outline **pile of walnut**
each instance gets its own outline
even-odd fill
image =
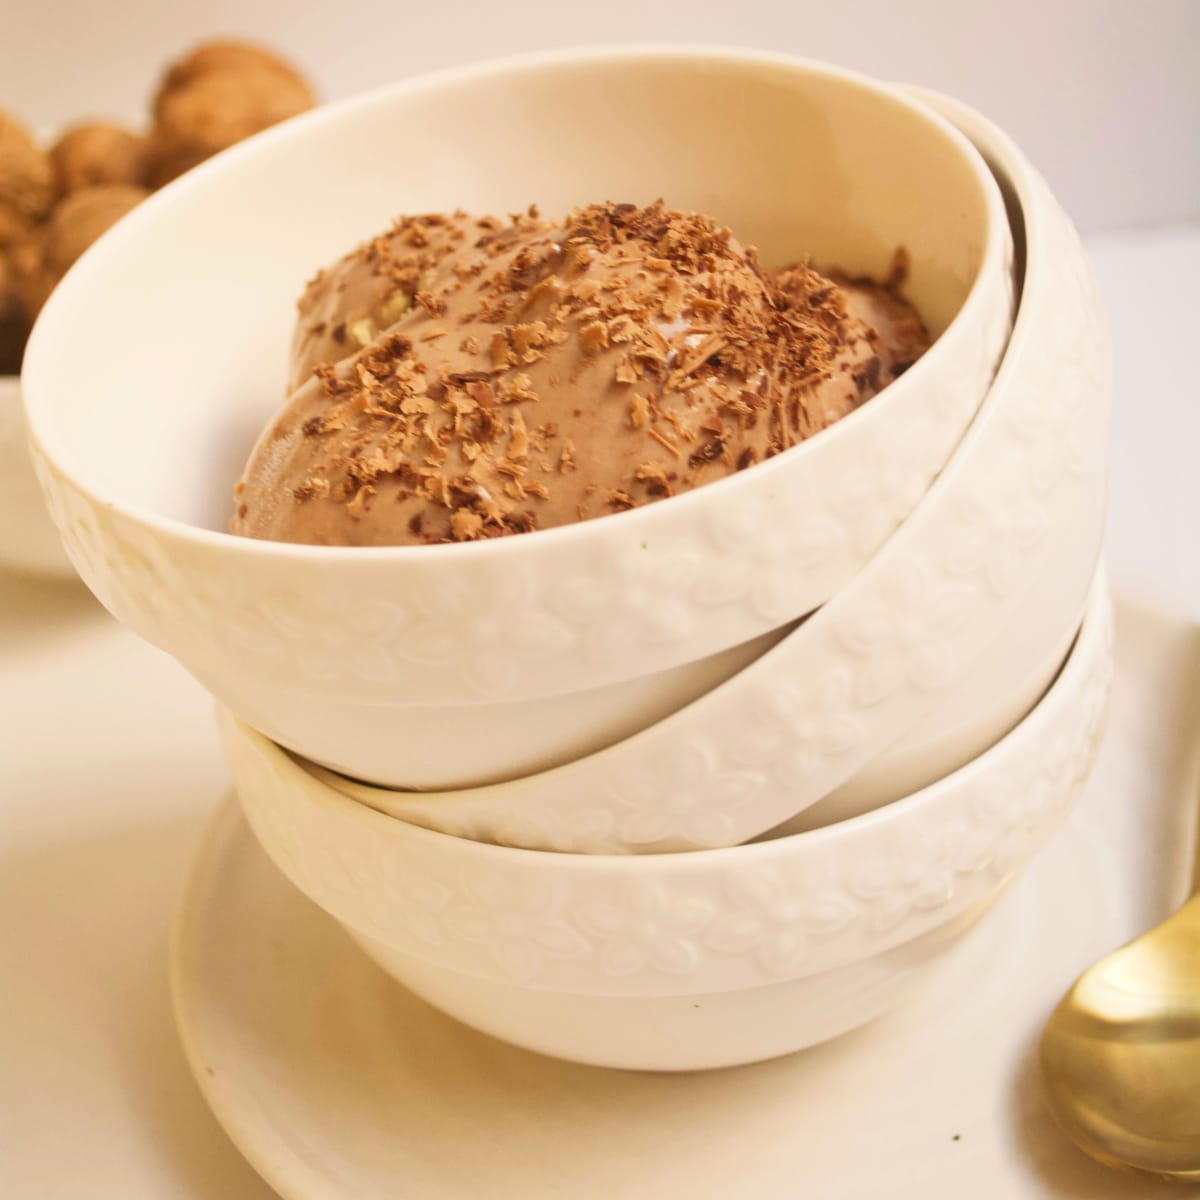
[[[231,41],[203,44],[167,70],[152,98],[152,129],[145,136],[109,123],[83,123],[70,128],[47,150],[40,147],[20,122],[0,109],[0,375],[17,373],[31,324],[60,278],[93,241],[151,192],[212,155],[254,133],[314,106],[310,84],[294,69],[263,49]]]

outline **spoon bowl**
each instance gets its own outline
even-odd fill
[[[1130,1167],[1169,1179],[1200,1181],[1200,895],[1196,895],[1168,920],[1099,961],[1082,975],[1052,1013],[1042,1036],[1040,1056],[1047,1097],[1066,1133],[1088,1154],[1107,1165]]]

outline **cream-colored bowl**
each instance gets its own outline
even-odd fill
[[[711,684],[707,678],[669,687],[670,704],[641,706],[617,685],[676,669],[769,635],[824,602],[856,573],[914,506],[974,415],[1009,332],[1011,244],[999,190],[971,144],[938,116],[897,92],[845,71],[741,49],[651,48],[563,53],[436,74],[320,110],[237,146],[149,199],[83,257],[47,304],[27,351],[24,385],[43,484],[75,565],[106,606],[142,636],[177,656],[220,699],[274,739],[335,769],[388,786],[456,786],[535,771],[596,748],[596,689],[609,688],[605,719],[646,724]],[[255,436],[279,405],[294,298],[311,271],[403,211],[457,208],[507,212],[536,200],[548,214],[603,197],[649,201],[662,194],[670,204],[712,212],[775,263],[810,252],[818,262],[880,275],[901,243],[912,258],[909,292],[938,338],[929,353],[881,396],[803,445],[733,477],[658,504],[571,527],[479,544],[370,550],[292,546],[234,539],[224,533],[232,487]],[[555,697],[556,723],[542,722],[523,705]]]
[[[1060,633],[1036,616],[1048,588],[1057,589],[1059,612],[1067,613],[1071,594],[1069,580],[1085,576],[1100,553],[1104,521],[1104,463],[1095,456],[1106,438],[1113,380],[1111,341],[1099,290],[1075,231],[1043,179],[1012,139],[985,117],[954,99],[920,87],[908,91],[956,125],[984,156],[1006,195],[1023,272],[1020,306],[1006,358],[1026,357],[1033,365],[1020,381],[1002,369],[994,385],[1023,393],[1023,410],[1014,423],[1024,443],[1015,460],[1026,467],[1036,495],[1045,495],[1057,472],[1088,481],[1091,491],[1090,511],[1080,513],[1075,542],[1063,541],[1061,558],[1047,567],[1036,588],[1010,606],[1003,631],[952,695],[928,709],[902,739],[831,793],[783,825],[780,832],[795,832],[842,820],[880,805],[960,766],[1010,728],[1029,710],[1056,674],[1071,639],[1065,626]],[[992,538],[995,518],[1005,515],[1011,527],[1025,526],[1025,543],[1035,538],[1036,510],[1019,505],[1020,492],[998,495],[996,480],[979,482],[977,549]],[[1019,569],[1017,555],[1004,552],[988,568],[1001,579]],[[1051,424],[1058,429],[1057,451],[1045,436]]]
[[[1107,427],[1111,392],[1111,354],[1104,314],[1075,232],[1036,172],[1000,132],[974,116],[975,128],[1014,201],[1012,218],[1025,252],[1024,283],[1012,336],[983,406],[940,475],[903,525],[863,569],[818,612],[746,669],[666,719],[609,748],[540,775],[464,791],[415,794],[369,787],[327,774],[324,781],[379,811],[454,835],[524,847],[599,853],[648,852],[738,844],[785,822],[783,829],[809,828],[876,807],[929,783],[981,753],[1028,711],[1058,670],[1080,618],[1100,551],[1104,523]]]
[[[833,1036],[882,1012],[951,947],[973,918],[1022,870],[1059,825],[1087,779],[1101,733],[1112,672],[1110,600],[1100,576],[1073,651],[1047,695],[1007,737],[958,772],[877,812],[808,833],[727,849],[678,855],[602,857],[517,850],[442,835],[384,816],[328,787],[277,746],[222,712],[223,741],[243,809],[266,852],[299,889],[343,924],[387,971],[444,1010],[487,1032],[542,1052],[613,1067],[693,1069],[771,1057]]]
[[[0,570],[14,570],[44,575],[73,576],[74,572],[64,550],[58,533],[49,516],[31,464],[25,416],[22,404],[19,377],[0,375]]]

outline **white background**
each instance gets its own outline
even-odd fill
[[[222,31],[261,38],[289,53],[313,75],[326,98],[334,98],[426,70],[506,54],[565,45],[639,41],[695,41],[755,46],[832,61],[888,79],[924,84],[957,95],[1007,129],[1041,168],[1082,230],[1196,218],[1200,213],[1200,6],[1193,0],[987,0],[819,0],[606,0],[585,4],[564,0],[492,0],[481,4],[436,0],[209,0],[203,4],[160,0],[0,0],[0,103],[44,130],[87,114],[136,117],[163,63],[199,39]]]

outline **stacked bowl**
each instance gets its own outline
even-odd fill
[[[218,698],[222,737],[248,823],[276,864],[397,979],[459,1019],[535,1050],[612,1066],[683,1070],[768,1058],[833,1036],[886,1010],[929,973],[1053,832],[1086,781],[1102,726],[1111,671],[1111,611],[1099,562],[1110,363],[1102,315],[1079,241],[1040,178],[1003,134],[955,102],[798,60],[741,51],[657,48],[558,54],[439,74],[316,112],[235,148],[149,200],[86,255],[51,299],[27,350],[24,384],[36,469],[72,563],[115,616],[181,661]],[[649,202],[662,194],[672,206],[711,213],[773,263],[800,257],[878,279],[899,245],[911,261],[906,291],[936,339],[928,353],[876,398],[794,449],[692,492],[595,521],[478,544],[383,548],[307,547],[234,538],[224,532],[233,481],[280,394],[293,298],[311,271],[404,211],[556,211],[604,198]]]

